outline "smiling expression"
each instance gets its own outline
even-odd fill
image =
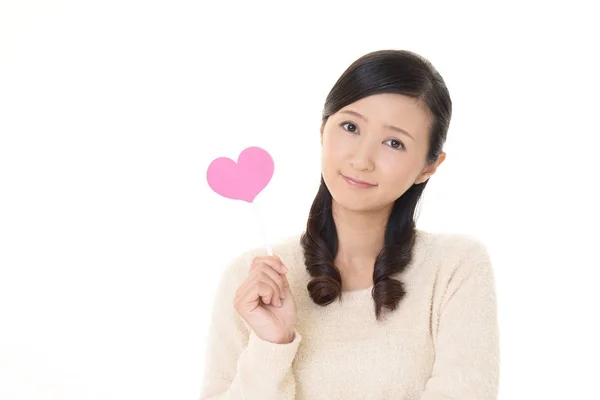
[[[426,108],[416,99],[403,95],[386,93],[368,96],[348,105],[330,116],[321,129],[322,155],[322,170],[323,178],[334,200],[346,208],[356,210],[375,210],[388,207],[415,183],[420,183],[426,180],[436,169],[427,169],[426,157],[429,146],[429,133],[431,118]],[[354,184],[359,180],[366,184]]]

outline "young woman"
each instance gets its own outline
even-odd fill
[[[434,233],[417,229],[414,221],[417,204],[427,183],[446,156],[443,149],[451,117],[452,104],[445,82],[429,61],[410,51],[386,50],[369,53],[354,61],[337,81],[326,99],[320,131],[322,148],[322,182],[312,206],[305,231],[274,246],[275,256],[264,256],[262,249],[252,249],[238,256],[224,271],[213,311],[201,399],[320,400],[345,399],[496,400],[499,381],[499,339],[494,275],[486,246],[476,238],[464,234]]]

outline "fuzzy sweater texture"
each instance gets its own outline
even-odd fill
[[[494,274],[487,246],[474,237],[453,233],[434,233],[417,230],[412,260],[404,271],[393,277],[405,283],[406,294],[395,311],[385,313],[385,321],[376,321],[371,288],[342,293],[342,298],[326,306],[316,305],[309,296],[307,285],[311,278],[306,269],[299,234],[286,238],[272,248],[289,270],[287,277],[299,311],[294,341],[288,344],[277,344],[261,340],[235,311],[233,305],[235,291],[247,277],[253,257],[267,254],[263,248],[251,249],[233,258],[223,271],[212,311],[200,400],[232,400],[251,399],[270,400],[399,399],[442,400],[497,400],[499,383],[499,332]]]

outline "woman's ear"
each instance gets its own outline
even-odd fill
[[[424,182],[428,180],[436,171],[439,166],[444,161],[446,157],[446,153],[445,152],[441,152],[437,159],[434,163],[428,164],[424,171],[421,173],[415,182],[415,184],[419,184]]]
[[[322,124],[320,128],[320,141],[322,147],[323,141],[323,137],[324,125]]]

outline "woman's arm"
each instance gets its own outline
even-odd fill
[[[291,368],[302,336],[296,331],[294,340],[287,344],[276,344],[263,340],[256,335],[234,309],[233,301],[237,288],[243,281],[251,263],[251,257],[245,253],[228,266],[223,274],[217,290],[217,294],[212,311],[210,328],[208,333],[207,350],[204,368],[204,377],[201,392],[200,400],[237,400],[241,399],[286,400],[295,398],[295,379]]]
[[[494,275],[487,249],[481,242],[476,242],[458,265],[450,278],[440,306],[437,328],[434,332],[435,360],[432,373],[421,395],[421,400],[493,400],[497,399],[499,382],[499,331],[497,319],[497,307]]]

